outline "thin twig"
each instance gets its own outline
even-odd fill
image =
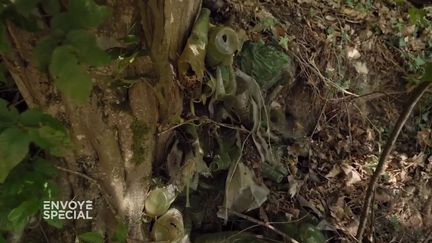
[[[384,171],[386,166],[386,162],[389,155],[403,127],[410,115],[415,106],[422,96],[431,85],[432,81],[422,83],[417,87],[416,87],[407,103],[404,108],[403,112],[400,116],[386,144],[375,171],[370,181],[367,189],[359,225],[356,237],[360,243],[362,242],[363,232],[364,232],[368,216],[370,206],[372,202],[372,197],[375,190],[376,184],[381,175]]]
[[[46,243],[50,243],[50,242],[46,234],[44,229],[43,228],[42,224],[39,224],[40,229],[45,239]]]
[[[425,243],[429,242],[430,237],[431,239],[432,233],[432,228],[430,228],[424,239],[421,243]]]
[[[102,194],[108,206],[112,212],[114,216],[118,219],[120,219],[120,218],[110,200],[108,195],[97,180],[92,178],[85,174],[77,171],[72,170],[59,166],[56,165],[55,167],[59,170],[65,172],[76,175],[83,178],[96,185]]]
[[[292,243],[298,243],[298,241],[297,241],[278,229],[271,225],[271,224],[258,220],[247,215],[242,214],[234,211],[230,209],[225,208],[225,210],[231,214],[249,221],[267,228],[273,231],[281,236],[286,240],[287,240]]]

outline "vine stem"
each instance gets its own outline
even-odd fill
[[[381,155],[377,166],[375,171],[370,180],[366,193],[363,206],[358,229],[356,237],[360,243],[362,242],[363,234],[365,229],[370,207],[377,182],[382,173],[385,171],[386,163],[388,157],[402,129],[413,110],[416,105],[422,96],[432,84],[432,80],[427,82],[423,82],[414,89],[410,98],[404,107],[403,113],[399,117],[396,123]]]

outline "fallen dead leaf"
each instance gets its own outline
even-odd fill
[[[335,165],[329,173],[325,176],[327,179],[336,177],[338,175],[341,173],[341,170],[339,166],[337,165]]]
[[[349,186],[350,186],[356,183],[361,181],[361,179],[360,175],[355,168],[349,165],[343,164],[342,167],[342,169],[347,177],[346,185]]]
[[[347,51],[347,57],[350,59],[355,60],[361,57],[361,55],[359,51],[355,48],[348,48]]]
[[[360,62],[356,62],[355,61],[354,66],[356,70],[359,74],[363,74],[367,75],[369,72],[369,71],[367,67],[366,63]]]

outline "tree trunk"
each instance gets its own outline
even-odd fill
[[[104,232],[111,232],[117,223],[116,218],[129,226],[129,242],[137,242],[148,241],[148,227],[142,224],[143,208],[152,175],[152,165],[155,161],[164,162],[172,135],[168,133],[158,136],[158,131],[171,126],[180,116],[182,109],[182,96],[177,84],[175,63],[183,47],[201,5],[201,0],[184,1],[180,0],[119,0],[106,2],[114,9],[111,20],[96,32],[98,38],[107,42],[113,41],[126,37],[133,25],[141,24],[141,39],[145,48],[150,50],[150,56],[139,57],[127,66],[125,72],[121,73],[120,79],[134,79],[134,84],[129,89],[113,85],[117,65],[122,60],[114,60],[112,64],[106,67],[88,70],[93,78],[94,86],[89,102],[79,106],[57,91],[47,74],[36,69],[32,61],[32,51],[35,43],[43,34],[26,32],[9,23],[7,29],[14,50],[1,56],[29,107],[39,107],[63,121],[68,128],[75,145],[74,149],[58,161],[58,165],[72,171],[83,173],[97,180],[103,191],[89,181],[73,173],[62,174],[59,182],[67,180],[67,185],[62,186],[64,200],[92,200],[96,203],[92,214],[96,220],[90,221],[76,221],[70,232],[83,232],[93,230]],[[62,235],[61,242],[72,242],[75,235]],[[54,238],[51,242],[60,242]],[[46,26],[46,33],[50,28]]]

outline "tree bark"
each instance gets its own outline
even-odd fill
[[[201,6],[201,0],[184,1],[180,0],[111,0],[106,3],[114,9],[112,19],[96,32],[98,38],[108,40],[120,39],[128,35],[131,28],[136,24],[142,24],[141,37],[144,47],[150,50],[150,57],[139,57],[129,65],[121,78],[129,78],[133,75],[135,83],[127,90],[123,88],[116,88],[112,85],[116,64],[122,60],[115,60],[110,66],[88,70],[93,78],[94,86],[90,99],[86,104],[79,106],[57,91],[47,73],[39,71],[32,60],[32,53],[35,43],[44,34],[26,32],[8,22],[7,28],[11,43],[14,47],[14,51],[1,55],[5,63],[29,107],[38,107],[63,121],[68,128],[75,146],[73,151],[68,152],[58,164],[70,170],[86,174],[98,181],[105,191],[101,192],[87,180],[67,172],[60,180],[67,178],[69,188],[64,187],[63,199],[92,200],[97,203],[93,214],[98,219],[93,221],[76,222],[74,231],[81,233],[91,229],[109,233],[117,223],[115,217],[123,221],[129,226],[129,242],[141,242],[150,240],[142,221],[144,203],[152,175],[152,165],[155,160],[164,162],[172,135],[168,133],[158,136],[158,131],[171,126],[179,119],[182,109],[182,95],[177,84],[175,63],[182,49]],[[111,213],[100,194],[105,193],[116,211]],[[63,242],[73,242],[73,237],[68,240],[63,238]],[[47,25],[45,33],[50,30]],[[141,23],[136,22],[141,17]],[[157,77],[152,79],[144,77]]]

